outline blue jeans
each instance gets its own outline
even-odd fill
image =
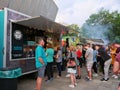
[[[58,75],[61,76],[61,62],[57,62],[57,63]]]

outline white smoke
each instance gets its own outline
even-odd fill
[[[105,43],[105,44],[109,43],[109,39],[105,36],[105,32],[106,34],[110,29],[112,26],[111,24],[107,25],[94,24],[90,25],[86,23],[83,25],[83,31],[81,32],[84,32],[84,35],[89,38],[98,39],[102,39]]]

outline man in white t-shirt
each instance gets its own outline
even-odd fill
[[[90,80],[92,80],[92,73],[93,59],[93,52],[92,45],[88,43],[88,44],[85,45],[86,50],[87,48],[85,55],[86,60],[86,64],[88,75],[89,76],[85,79]]]

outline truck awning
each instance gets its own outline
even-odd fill
[[[38,16],[40,17],[32,17],[20,20],[14,21],[12,22],[14,23],[25,26],[36,29],[45,31],[46,32],[56,33],[67,32],[68,31],[67,27],[58,23],[52,21],[42,16]]]

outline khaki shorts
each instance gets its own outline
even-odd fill
[[[91,71],[92,70],[93,62],[87,62],[86,66],[88,71]]]

